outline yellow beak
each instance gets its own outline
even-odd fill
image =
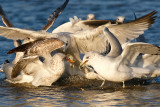
[[[76,62],[70,59],[67,59],[68,62],[73,64],[74,63]]]
[[[80,66],[80,68],[81,70],[88,61],[87,59],[86,61],[81,63]]]

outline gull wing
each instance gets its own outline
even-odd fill
[[[11,75],[11,78],[16,78],[19,74],[20,76],[21,71],[25,69],[26,67],[29,63],[33,63],[35,61],[39,60],[39,57],[37,56],[32,56],[34,57],[29,57],[23,58],[14,65]],[[23,71],[23,72],[24,72],[25,71]]]
[[[90,51],[94,51],[101,52],[101,53],[106,51],[106,48],[107,50],[109,45],[107,45],[107,40],[106,42],[103,36],[104,35],[98,35],[100,36],[93,37],[93,39],[76,39],[76,41],[78,48],[81,53],[85,53]]]
[[[42,39],[27,43],[13,49],[8,52],[8,54],[14,53],[17,52],[25,52],[25,55],[29,56],[38,55],[43,55],[41,56],[49,54],[53,51],[64,46],[65,46],[64,42],[59,40],[60,39],[55,38],[51,38],[49,39]]]
[[[106,42],[105,36],[101,34],[103,34],[104,25],[103,25],[101,26],[100,26],[92,30],[85,30],[77,32],[71,35],[75,38],[75,39],[80,52],[83,53],[85,53],[89,51],[103,52],[106,51],[106,47],[108,46]]]
[[[145,30],[146,30],[154,23],[155,19],[156,16],[154,16],[157,12],[158,11],[154,11],[148,14],[133,21],[127,23],[115,25],[108,26],[108,28],[117,38],[120,42],[122,44],[129,40],[133,40],[133,39],[138,37],[139,35],[143,34]]]
[[[92,28],[94,29],[90,30],[87,30],[79,31],[72,35],[76,38],[76,40],[77,44],[80,50],[80,52],[85,53],[89,51],[93,51],[104,52],[105,49],[106,51],[106,37],[104,37],[102,36],[104,28],[107,27],[116,37],[119,41],[122,44],[126,42],[127,40],[131,40],[135,38],[144,33],[144,31],[148,29],[154,22],[156,16],[153,16],[158,12],[154,11],[142,17],[130,22],[116,25],[114,24],[112,24],[108,21],[86,21],[85,25],[87,25]],[[100,27],[97,27],[98,26]]]
[[[0,15],[4,24],[8,27],[13,27],[12,23],[9,21],[3,9],[2,10],[2,6],[0,6]]]
[[[2,36],[8,39],[17,40],[19,39],[22,40],[26,38],[31,38],[36,39],[41,38],[50,37],[55,34],[45,32],[43,31],[35,31],[23,29],[10,27],[6,27],[0,26],[0,36]]]
[[[0,15],[4,24],[8,27],[13,27],[13,25],[8,19],[4,11],[0,5]],[[21,45],[21,41],[20,40],[16,40],[15,39],[14,44],[16,48],[17,46]]]
[[[48,23],[41,29],[47,31],[53,24],[57,18],[62,12],[66,6],[68,4],[69,0],[66,0],[63,5],[58,8],[52,13],[48,19]]]
[[[123,59],[121,59],[122,63],[127,64],[133,64],[133,63],[137,57],[140,53],[148,54],[152,54],[156,55],[158,54],[159,56],[160,52],[160,47],[150,44],[146,43],[136,42],[138,43],[130,43],[125,46],[121,55],[119,56]]]
[[[116,24],[116,21],[108,20],[83,20],[85,21],[81,21],[81,23],[87,26],[92,28],[96,28],[102,25],[104,25],[108,23],[115,24]]]

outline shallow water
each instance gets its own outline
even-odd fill
[[[128,84],[126,88],[122,89],[121,84],[105,84],[105,87],[99,88],[101,81],[95,81],[83,80],[76,78],[72,78],[68,83],[60,82],[54,84],[50,87],[34,87],[27,84],[19,84],[15,85],[7,82],[3,79],[4,74],[0,72],[0,106],[67,106],[71,107],[78,106],[160,106],[160,78],[155,79],[152,83],[145,82],[145,84]],[[58,18],[54,24],[54,26],[49,29],[49,33],[56,27],[65,22],[68,21],[69,17],[77,16],[83,18],[81,19],[86,19],[86,15],[90,13],[94,13],[98,19],[116,19],[118,15],[125,16],[127,21],[129,20],[133,20],[134,18],[132,11],[136,12],[137,17],[144,15],[154,10],[160,11],[160,0],[97,0],[70,0],[69,4],[63,12]],[[36,30],[40,30],[47,23],[47,19],[52,11],[62,4],[64,0],[16,0],[0,0],[0,3],[5,11],[8,17],[15,27],[31,29]],[[157,15],[156,21],[150,29],[144,33],[146,38],[147,42],[155,44],[160,45],[159,41],[160,39],[159,12]],[[8,55],[6,54],[8,50],[13,48],[12,40],[8,40],[0,36],[0,65],[8,58],[11,62],[15,55]],[[0,21],[0,25],[3,25],[2,21]]]

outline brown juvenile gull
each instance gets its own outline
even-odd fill
[[[51,52],[59,48],[65,47],[66,46],[65,43],[57,39],[53,38],[49,39],[45,39],[37,40],[36,41],[25,44],[22,45],[14,49],[9,51],[8,53],[13,53],[19,51],[21,51],[25,53],[23,58],[14,65],[11,63],[7,63],[2,65],[2,68],[6,75],[7,81],[11,82],[12,83],[30,83],[35,86],[49,86],[54,82],[58,80],[64,72],[65,66],[64,62],[65,56],[63,53],[57,53],[53,56],[50,55]],[[40,56],[44,58],[44,61],[40,61],[39,56],[40,58]]]

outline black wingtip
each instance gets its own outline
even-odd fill
[[[64,4],[59,7],[49,16],[48,21],[48,23],[41,29],[47,31],[53,24],[58,17],[62,12],[66,6],[68,4],[69,0],[67,0],[63,3]]]
[[[5,60],[5,63],[10,63],[10,61],[9,60]]]
[[[32,45],[38,41],[40,40],[38,40],[24,44],[21,45],[11,50],[9,50],[7,54],[10,54],[18,52],[24,52],[29,48],[32,46],[34,46]]]
[[[0,16],[4,16],[2,17],[6,16],[4,11],[1,5],[0,6]]]

